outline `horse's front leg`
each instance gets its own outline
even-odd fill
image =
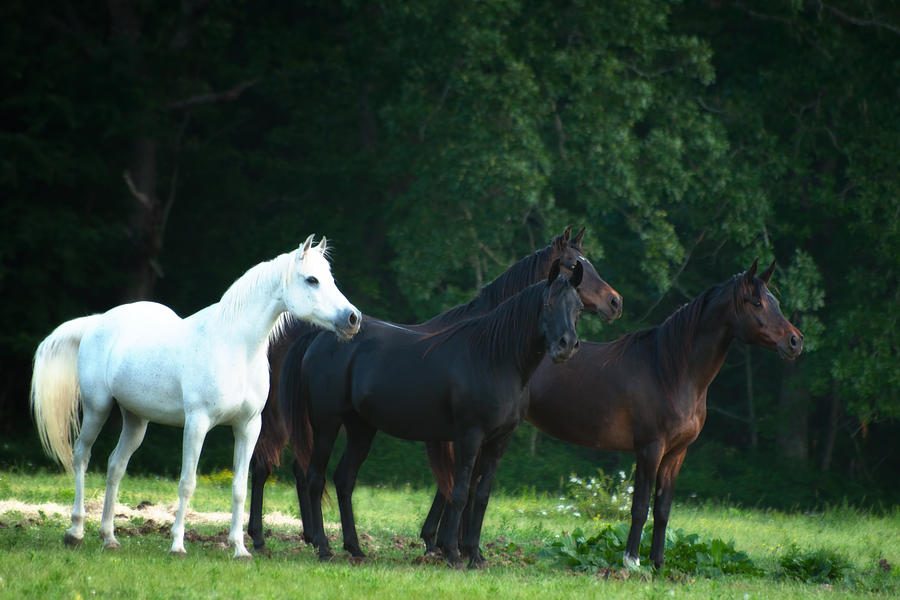
[[[261,428],[261,415],[256,415],[247,422],[232,427],[235,441],[234,452],[234,473],[232,491],[233,498],[232,507],[232,519],[229,540],[235,549],[234,558],[251,558],[251,553],[245,548],[243,526],[244,504],[246,500],[249,465]]]
[[[186,418],[183,435],[183,451],[181,475],[178,488],[179,496],[179,503],[174,524],[172,528],[173,541],[170,552],[176,554],[186,555],[186,550],[184,546],[184,520],[190,499],[196,487],[196,471],[202,446],[210,427],[210,420],[208,414],[198,412],[190,414]]]
[[[654,501],[654,512],[653,535],[650,557],[655,567],[659,568],[664,564],[665,534],[674,493],[674,484],[684,460],[686,453],[686,448],[679,451],[666,455],[663,459],[660,466],[656,484],[656,495]]]
[[[460,520],[467,503],[474,466],[479,450],[484,438],[484,433],[479,428],[467,432],[459,439],[454,441],[456,452],[456,461],[454,483],[450,498],[441,521],[438,536],[438,546],[443,550],[445,558],[452,567],[460,566],[459,542]]]
[[[482,568],[486,563],[480,549],[480,539],[483,522],[489,500],[492,485],[501,458],[505,451],[512,436],[511,432],[496,439],[485,445],[478,459],[476,476],[479,477],[472,500],[472,505],[469,520],[464,530],[463,549],[469,554],[469,568]]]
[[[643,527],[647,519],[652,489],[662,456],[663,444],[659,439],[636,450],[635,482],[631,513],[632,520],[623,561],[626,568],[637,568],[640,564],[639,551]]]

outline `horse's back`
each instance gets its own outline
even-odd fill
[[[182,426],[184,417],[181,389],[181,373],[184,359],[185,331],[182,319],[168,307],[153,302],[137,302],[116,307],[105,313],[97,326],[83,339],[79,352],[79,379],[87,402],[93,394],[96,398],[114,397],[122,406],[155,422]]]

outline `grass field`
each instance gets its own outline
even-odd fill
[[[900,592],[900,510],[876,515],[847,508],[836,508],[813,514],[795,514],[712,505],[675,505],[669,527],[734,541],[763,571],[758,576],[674,577],[650,572],[573,573],[541,553],[563,531],[598,529],[601,525],[557,511],[558,498],[542,495],[496,496],[489,507],[482,542],[490,565],[482,571],[454,571],[437,562],[424,562],[416,535],[430,499],[427,490],[360,487],[354,498],[360,530],[370,560],[361,565],[350,564],[342,552],[332,563],[320,564],[311,548],[301,545],[294,524],[271,524],[270,553],[245,562],[231,560],[231,552],[223,546],[225,523],[199,523],[203,514],[188,522],[187,558],[170,557],[168,528],[140,516],[117,520],[121,551],[101,551],[96,520],[89,521],[84,545],[75,551],[63,547],[61,540],[68,518],[50,513],[8,509],[0,515],[0,597],[82,598],[285,597],[321,598],[423,596],[440,598],[591,597],[618,598],[787,598],[896,597]],[[834,550],[849,558],[852,578],[827,584],[804,583],[779,576],[778,557],[792,544],[804,549]],[[73,494],[71,479],[65,475],[0,471],[0,502],[13,499],[30,504],[61,503],[67,513]],[[126,476],[121,488],[120,503],[133,508],[145,501],[165,510],[176,501],[176,482],[166,479]],[[200,513],[227,512],[230,508],[230,481],[225,477],[202,477],[191,507]],[[287,484],[276,482],[267,488],[266,514],[295,514],[293,490]],[[86,486],[88,502],[97,506],[102,500],[103,476],[89,473]],[[326,521],[337,522],[336,506],[326,506]]]

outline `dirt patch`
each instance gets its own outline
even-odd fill
[[[153,527],[168,529],[173,522],[177,504],[157,505],[145,500],[133,508],[122,504],[116,504],[116,520],[144,519],[145,524],[134,528],[116,527],[124,533],[131,529],[139,530],[151,522]],[[18,513],[29,519],[39,519],[47,517],[56,517],[68,520],[71,513],[71,505],[64,505],[56,503],[29,503],[9,499],[0,501],[0,516],[11,512]],[[200,512],[189,509],[186,518],[186,525],[215,524],[230,524],[231,512]],[[264,524],[268,527],[298,530],[303,529],[300,519],[278,512],[269,512],[264,515]],[[93,500],[85,503],[86,519],[99,522],[102,511],[102,500]],[[338,529],[337,523],[325,523],[326,529]],[[248,516],[245,512],[245,527]]]

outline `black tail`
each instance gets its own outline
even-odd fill
[[[426,449],[431,469],[441,493],[445,498],[449,500],[454,481],[453,476],[455,459],[452,442],[426,442]]]
[[[307,347],[322,330],[315,326],[301,321],[293,320],[283,334],[270,344],[268,351],[270,371],[270,383],[268,396],[261,415],[261,430],[253,455],[254,464],[266,464],[270,468],[280,465],[281,455],[289,440],[289,424],[283,415],[279,401],[281,373],[291,347],[303,347],[291,358],[299,364]]]
[[[279,384],[279,403],[295,458],[305,471],[308,466],[312,450],[313,438],[308,409],[309,405],[309,394],[302,375],[302,361],[309,344],[302,338],[293,344],[285,357]]]

